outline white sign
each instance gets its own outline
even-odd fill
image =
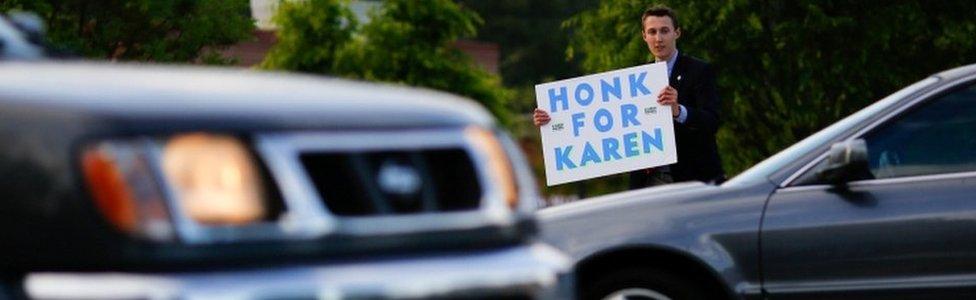
[[[657,95],[668,83],[666,63],[661,62],[538,85],[535,88],[538,107],[548,112],[551,118],[549,123],[540,127],[546,172],[546,180],[548,186],[675,163],[677,159],[671,109],[657,103]]]

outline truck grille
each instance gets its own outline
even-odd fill
[[[231,241],[277,239],[313,239],[332,234],[348,236],[376,236],[477,228],[485,226],[509,226],[515,220],[498,180],[493,180],[490,156],[463,128],[434,128],[426,129],[325,132],[272,132],[253,135],[255,152],[267,170],[267,179],[281,199],[274,218],[245,228],[209,226],[188,221],[178,221],[177,227],[186,243],[201,244]]]
[[[482,190],[471,158],[464,149],[396,150],[361,152],[316,152],[302,153],[299,159],[325,206],[332,214],[339,216],[363,216],[402,215],[432,212],[444,212],[474,210],[479,207]]]

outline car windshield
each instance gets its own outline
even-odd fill
[[[726,182],[725,185],[745,185],[768,181],[771,174],[775,172],[798,157],[806,154],[824,143],[835,138],[851,127],[898,102],[902,98],[926,87],[938,81],[937,77],[929,77],[894,93],[835,123],[759,163]]]

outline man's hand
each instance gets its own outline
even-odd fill
[[[657,102],[662,105],[670,106],[672,113],[672,117],[677,117],[680,112],[680,107],[678,101],[678,93],[672,86],[668,86],[658,94]]]
[[[544,110],[537,108],[534,111],[533,119],[535,126],[540,127],[547,124],[551,119],[550,118],[549,114]]]

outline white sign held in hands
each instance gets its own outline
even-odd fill
[[[657,94],[668,85],[667,68],[665,62],[661,62],[537,85],[535,89],[538,107],[548,112],[551,118],[550,122],[540,127],[548,186],[675,163],[677,159],[671,108],[657,103]]]

